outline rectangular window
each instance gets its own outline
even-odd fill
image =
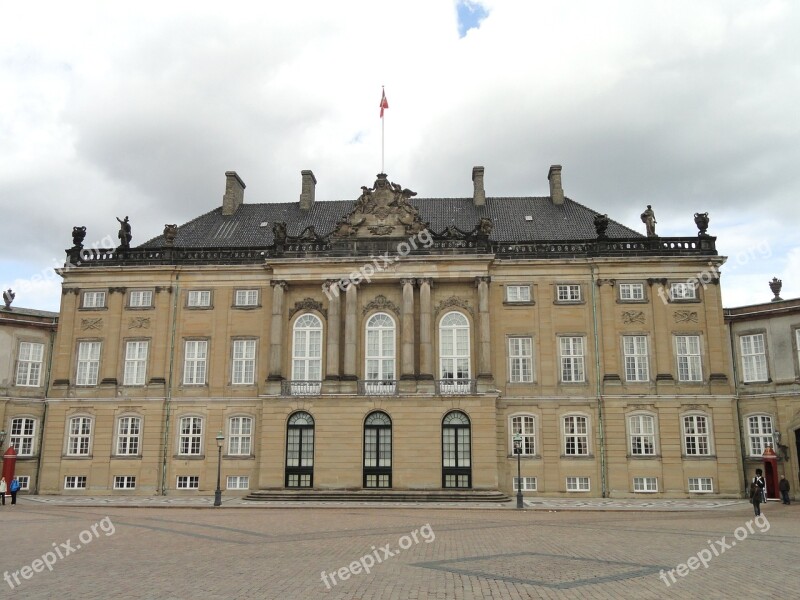
[[[619,299],[622,301],[644,301],[644,286],[640,283],[621,283],[619,286]]]
[[[586,456],[589,454],[588,449],[588,421],[586,417],[573,415],[564,417],[564,436],[565,446],[564,454],[568,456]]]
[[[519,435],[522,437],[521,444],[522,456],[533,456],[535,453],[535,417],[527,415],[512,416],[512,451],[514,447],[513,437]]]
[[[149,290],[139,290],[137,291],[131,291],[129,295],[129,307],[134,308],[152,307],[152,302],[153,292]]]
[[[20,491],[28,491],[30,488],[30,476],[17,476],[17,479],[20,486]]]
[[[98,380],[99,366],[101,347],[101,342],[96,341],[92,342],[79,342],[76,381],[76,385],[83,386],[92,386],[97,385]]]
[[[251,455],[252,418],[248,417],[232,417],[229,421],[229,438],[228,455]]]
[[[521,478],[522,480],[522,491],[537,491],[537,481],[536,477],[529,477],[525,476]],[[516,475],[513,479],[513,491],[519,491],[519,483],[520,479]]]
[[[686,282],[670,283],[670,298],[673,300],[693,300],[697,298],[695,285],[692,283]]]
[[[146,371],[149,341],[130,341],[126,343],[126,350],[123,379],[123,385],[130,386],[137,386],[145,384]]]
[[[66,476],[64,486],[65,489],[86,489],[87,478],[86,476]]]
[[[583,337],[560,337],[561,369],[561,381],[570,383],[579,382],[584,382],[584,341]]]
[[[562,302],[576,302],[581,301],[581,286],[578,284],[559,284],[557,287],[557,301]]]
[[[235,385],[250,385],[254,384],[256,344],[256,340],[234,340],[233,345],[232,382]]]
[[[712,478],[706,477],[700,477],[698,478],[688,478],[688,487],[690,492],[701,493],[713,493],[713,482]]]
[[[117,447],[117,455],[122,455],[135,456],[139,454],[140,446],[141,424],[141,418],[133,416],[119,417],[118,424]]]
[[[590,491],[590,477],[566,477],[566,488],[567,492],[586,492]]]
[[[136,476],[115,476],[114,481],[114,489],[136,489]]]
[[[655,436],[654,417],[647,415],[633,415],[629,417],[630,443],[630,449],[631,455],[638,456],[651,456],[655,455]]]
[[[211,292],[207,290],[194,290],[188,292],[187,303],[188,307],[210,307],[211,297]]]
[[[235,290],[235,306],[258,306],[258,290]]]
[[[190,340],[185,342],[185,353],[184,376],[183,381],[184,385],[204,385],[206,381],[207,353],[207,340]]]
[[[177,476],[177,489],[199,489],[199,476]]]
[[[231,490],[237,489],[241,489],[245,490],[249,489],[249,476],[227,476],[227,482],[226,489]]]
[[[766,447],[774,445],[773,434],[772,417],[767,415],[756,415],[748,417],[748,426],[749,450],[750,456],[757,457],[761,457]]]
[[[710,435],[707,417],[700,415],[688,415],[683,417],[685,448],[686,455],[695,456],[706,456],[711,454],[710,445]]]
[[[700,336],[690,335],[675,337],[677,358],[678,376],[679,381],[702,381],[702,374],[700,348]]]
[[[12,419],[9,445],[14,448],[18,456],[32,456],[33,452],[35,435],[35,425],[36,421],[32,418],[21,417]]]
[[[92,428],[92,419],[88,417],[72,417],[69,422],[69,428],[67,450],[67,455],[72,456],[88,456],[90,451]]]
[[[657,479],[656,477],[633,477],[633,488],[634,492],[640,492],[653,493],[658,492]]]
[[[101,308],[105,307],[106,291],[88,291],[83,293],[83,308]]]
[[[532,338],[528,337],[512,337],[508,339],[509,347],[509,374],[510,382],[533,382],[532,367]]]
[[[649,379],[649,370],[647,340],[647,336],[623,336],[623,343],[625,366],[626,381],[631,382],[647,382]]]
[[[41,385],[41,377],[44,347],[43,343],[21,342],[19,348],[16,378],[16,386],[37,387]]]
[[[531,302],[530,285],[510,285],[506,287],[506,301],[510,303],[521,302]]]
[[[200,417],[183,417],[180,421],[179,455],[201,455],[202,445],[202,435],[203,419]]]
[[[741,352],[743,371],[743,382],[768,381],[764,334],[754,334],[752,335],[744,335],[740,337]]]

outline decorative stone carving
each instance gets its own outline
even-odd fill
[[[608,214],[597,214],[594,218],[594,224],[596,231],[598,239],[603,240],[607,239],[606,232],[609,223]]]
[[[131,227],[128,216],[125,216],[122,220],[117,217],[116,219],[120,224],[120,228],[118,233],[118,237],[120,241],[120,245],[117,250],[128,250],[130,247],[130,243],[132,238]]]
[[[8,290],[3,292],[3,299],[6,309],[10,309],[13,301],[15,297],[15,294],[10,287]]]
[[[124,295],[127,289],[126,287],[110,287],[109,290],[109,294],[120,293]]]
[[[270,285],[274,287],[277,286],[281,287],[285,292],[288,288],[288,284],[289,283],[284,280],[271,280]]]
[[[101,330],[103,326],[103,318],[85,318],[81,320],[81,330]]]
[[[177,224],[165,224],[163,233],[165,241],[165,246],[170,247],[174,246],[174,240],[177,235],[178,229]]]
[[[436,306],[434,311],[437,316],[442,310],[453,307],[459,307],[468,311],[472,315],[474,316],[474,312],[467,301],[456,296],[452,296],[439,302]]]
[[[382,311],[390,310],[399,316],[400,310],[398,306],[384,296],[379,294],[377,297],[365,305],[362,312],[362,316],[373,310]]]
[[[654,212],[651,205],[647,205],[646,210],[641,214],[641,218],[642,222],[646,224],[646,229],[647,237],[657,237],[655,230],[655,226],[657,222],[655,218]]]
[[[65,295],[71,293],[77,295],[80,293],[80,289],[76,287],[71,288],[67,287],[63,287],[65,288],[62,288],[62,295]]]
[[[150,329],[150,317],[131,317],[128,322],[128,329]]]
[[[603,285],[609,285],[613,287],[615,285],[616,281],[615,279],[598,279],[596,283],[597,286],[600,287]]]
[[[294,314],[302,310],[313,310],[319,312],[327,319],[327,310],[323,307],[322,303],[309,297],[308,297],[295,303],[295,304],[289,311],[289,318],[291,319]]]
[[[771,290],[775,297],[770,301],[774,302],[778,301],[782,301],[782,299],[779,295],[782,288],[782,280],[777,279],[777,277],[773,277],[773,281],[769,282],[769,286]]]
[[[628,324],[638,323],[643,324],[645,323],[645,316],[643,311],[624,311],[621,316],[623,323]]]
[[[708,237],[706,232],[709,225],[709,217],[707,212],[705,213],[694,213],[694,221],[699,230],[698,237]]]
[[[287,235],[287,227],[285,222],[274,222],[272,227],[274,242],[274,244],[279,245],[283,245],[286,243]]]
[[[74,249],[82,249],[84,240],[86,235],[86,226],[74,226],[72,231],[73,245]]]
[[[685,322],[691,322],[698,323],[698,314],[696,311],[682,310],[677,310],[673,315],[674,320],[676,323]]]

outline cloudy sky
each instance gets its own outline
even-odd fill
[[[729,258],[721,273],[726,307],[771,299],[767,283],[774,275],[784,280],[783,298],[800,297],[800,4],[788,0],[592,1],[488,0],[478,3],[449,0],[248,2],[59,2],[6,2],[0,24],[0,199],[2,203],[0,285],[16,289],[18,306],[58,310],[60,284],[52,268],[63,261],[73,225],[87,225],[86,245],[106,240],[116,245],[117,216],[130,215],[135,245],[161,233],[165,223],[183,223],[222,204],[225,170],[236,170],[246,183],[245,202],[297,201],[302,169],[312,169],[317,177],[317,200],[356,199],[362,185],[371,185],[381,166],[380,92],[384,84],[390,107],[385,117],[385,170],[393,180],[425,197],[472,195],[471,167],[485,165],[487,196],[548,195],[548,166],[561,163],[566,195],[644,233],[638,214],[652,203],[662,236],[695,236],[694,212],[709,212],[720,252]]]

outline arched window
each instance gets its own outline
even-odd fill
[[[396,390],[396,328],[394,320],[391,316],[385,313],[376,313],[369,318],[366,325],[366,341],[365,386],[367,394],[393,394]]]
[[[460,411],[451,411],[444,416],[442,427],[442,450],[443,468],[442,479],[444,488],[471,488],[471,453],[470,422],[468,416]]]
[[[366,417],[364,428],[364,488],[391,488],[392,434],[392,426],[390,417],[382,412],[373,412]]]
[[[469,393],[471,376],[470,361],[470,336],[469,321],[461,312],[449,312],[442,317],[439,327],[439,344],[441,391],[445,393]]]
[[[287,429],[287,440],[285,482],[286,487],[294,488],[298,487],[309,488],[313,487],[314,432],[314,419],[309,413],[301,411],[292,414],[288,420]]]
[[[295,321],[293,334],[292,391],[293,395],[319,394],[321,388],[322,370],[322,324],[320,319],[312,314],[304,314]]]

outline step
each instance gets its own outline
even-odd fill
[[[317,501],[340,502],[483,502],[504,503],[512,499],[498,490],[369,490],[357,489],[353,490],[283,489],[262,489],[251,493],[244,499],[254,501]]]

